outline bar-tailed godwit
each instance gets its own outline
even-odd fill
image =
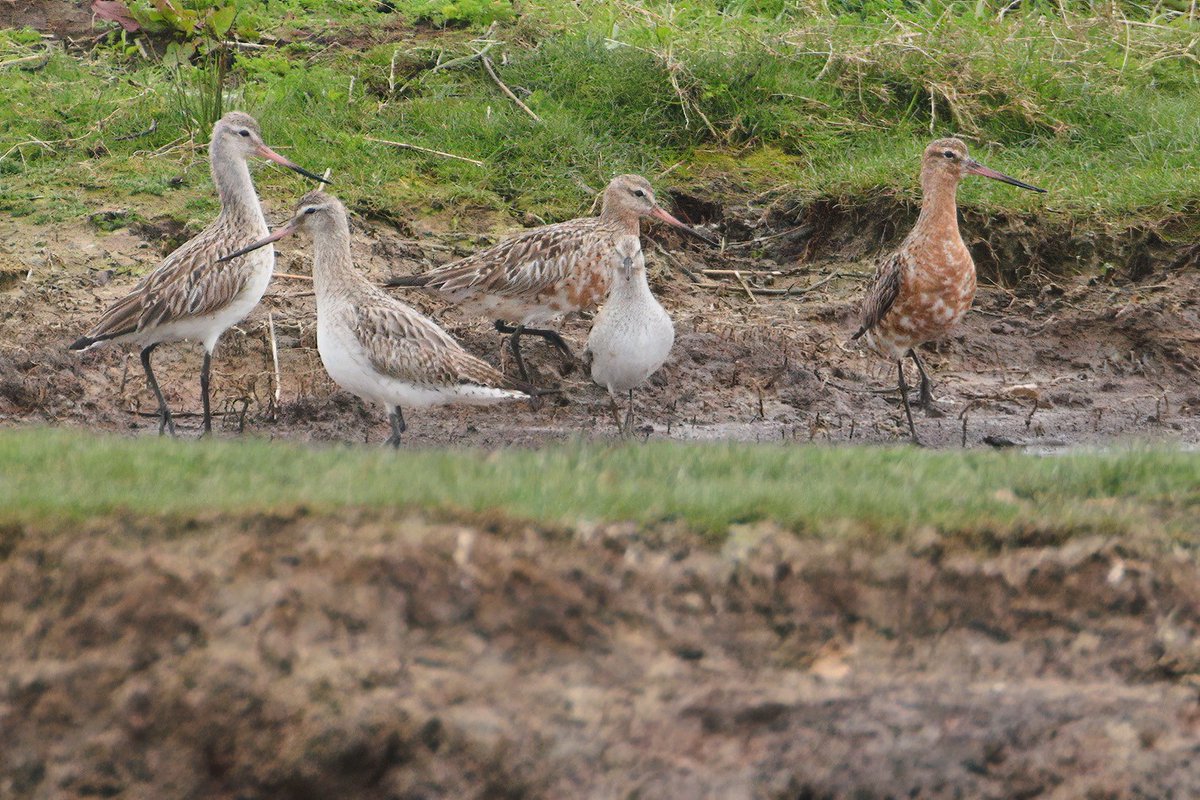
[[[612,180],[605,191],[599,217],[581,218],[528,230],[481,252],[423,274],[392,278],[386,286],[420,287],[437,292],[479,314],[495,318],[498,331],[511,334],[510,348],[524,382],[530,380],[518,345],[522,334],[541,336],[556,347],[570,365],[575,359],[559,332],[530,326],[552,322],[570,312],[592,309],[606,297],[614,271],[621,266],[616,251],[640,252],[640,218],[648,215],[712,243],[709,239],[674,217],[658,204],[648,180],[638,175],[621,175]]]
[[[972,305],[976,287],[976,274],[973,260],[959,233],[955,191],[964,175],[979,175],[1037,192],[1045,191],[989,168],[970,158],[965,143],[955,137],[933,141],[924,152],[921,172],[922,204],[918,221],[898,249],[878,262],[873,282],[862,307],[861,326],[851,339],[861,339],[880,356],[897,362],[900,395],[914,443],[918,439],[912,417],[902,359],[911,357],[920,373],[919,406],[932,410],[932,384],[916,349],[921,344],[941,338],[960,321]]]
[[[350,233],[345,208],[339,200],[318,190],[303,196],[292,219],[268,236],[226,257],[232,259],[302,230],[313,240],[313,273],[317,307],[317,341],[320,358],[331,378],[341,387],[368,402],[382,406],[388,412],[393,432],[386,442],[396,448],[406,427],[402,407],[422,407],[452,403],[485,404],[537,394],[532,388],[505,377],[490,365],[466,351],[433,321],[379,289],[356,270],[352,262]]]
[[[674,341],[673,321],[651,292],[647,279],[644,257],[639,247],[631,247],[624,242],[617,245],[615,255],[620,264],[612,281],[606,301],[594,320],[587,342],[585,361],[590,357],[592,379],[608,390],[613,406],[614,419],[623,434],[627,436],[632,432],[634,413],[634,389],[640,385],[666,361]],[[622,425],[616,411],[616,394],[628,392],[629,406]]]
[[[132,343],[141,348],[141,361],[149,384],[159,404],[160,433],[176,431],[168,406],[151,367],[151,353],[160,344],[188,339],[200,340],[205,350],[201,372],[204,433],[211,433],[209,381],[212,352],[224,331],[244,318],[258,304],[270,280],[275,258],[271,248],[241,259],[220,260],[222,256],[266,235],[268,230],[246,161],[253,156],[268,159],[320,182],[324,180],[279,155],[263,142],[257,120],[242,112],[228,112],[214,126],[209,148],[212,177],[221,202],[221,213],[201,233],[170,254],[162,264],[142,279],[129,294],[112,304],[89,331],[69,346],[71,350],[85,350],[106,342]]]

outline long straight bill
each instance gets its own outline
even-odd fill
[[[316,181],[328,184],[332,182],[321,176],[315,174],[303,168],[269,148],[264,144],[258,146],[257,152],[259,156],[274,162]]]
[[[972,160],[967,164],[967,172],[1003,182],[1025,189],[1044,194],[1047,190],[1036,187],[1026,183],[1000,172],[991,169],[983,165],[976,161]]]
[[[667,223],[713,246],[720,246],[720,242],[713,239],[707,235],[698,231],[679,220],[661,207],[656,204],[650,212],[651,216]]]
[[[290,221],[266,237],[218,259],[218,262],[225,262],[246,254],[267,245],[277,241],[293,233],[297,227],[294,221]]]

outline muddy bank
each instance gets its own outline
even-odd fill
[[[906,435],[896,398],[875,392],[895,383],[893,368],[848,343],[878,249],[895,245],[898,226],[874,246],[875,228],[847,240],[841,223],[803,240],[822,244],[809,250],[791,227],[749,226],[751,209],[719,208],[729,244],[719,253],[652,228],[646,236],[652,286],[677,323],[676,345],[670,360],[637,397],[643,436],[757,441],[892,442]],[[1053,448],[1134,438],[1200,443],[1198,276],[1190,248],[1158,242],[1150,272],[1140,267],[1080,275],[1023,268],[1017,255],[1005,258],[1021,276],[1010,287],[981,267],[981,286],[974,309],[951,338],[925,349],[943,414],[917,420],[924,443],[942,448],[1001,443]],[[174,220],[115,213],[96,221],[42,227],[20,218],[0,222],[0,424],[47,423],[153,434],[153,401],[134,355],[109,346],[80,356],[65,352],[69,343],[188,233]],[[220,435],[245,434],[303,440],[383,441],[387,426],[381,413],[340,392],[325,375],[315,350],[315,309],[308,281],[277,276],[262,305],[224,337],[214,361],[213,391]],[[553,354],[535,341],[526,348],[541,384],[562,386],[562,400],[534,410],[521,403],[509,407],[419,410],[406,413],[413,445],[537,445],[567,437],[606,438],[614,435],[605,395],[579,372],[562,378]],[[474,250],[487,238],[356,219],[353,245],[357,265],[376,279],[423,270]],[[199,346],[181,343],[156,351],[156,372],[187,436],[197,432]],[[508,352],[489,321],[472,318],[416,291],[399,295],[441,322],[472,351],[507,369]],[[306,275],[310,266],[305,250],[289,246],[278,257],[279,272]],[[586,317],[563,324],[568,342],[581,351],[591,324]],[[677,212],[705,219],[698,200],[683,198]],[[965,236],[978,250],[981,246],[968,219]],[[267,206],[277,219],[287,211]]]
[[[498,519],[460,522],[364,515],[330,519],[299,514],[239,519],[103,520],[64,530],[7,529],[0,566],[0,672],[0,794],[15,798],[125,796],[264,798],[659,797],[719,798],[1188,797],[1200,791],[1200,585],[1193,562],[1181,556],[1140,557],[1101,539],[986,556],[946,550],[934,534],[915,550],[864,551],[806,542],[766,528],[737,531],[720,553],[681,531],[640,531],[628,526],[543,531]]]
[[[1197,257],[1194,243],[1199,237],[1196,208],[1183,208],[1162,219],[1082,228],[1069,219],[1047,219],[1036,214],[988,213],[968,208],[960,212],[961,233],[973,256],[982,282],[1017,289],[1080,276],[1099,276],[1104,283],[1119,284],[1139,281],[1177,269],[1196,266]],[[835,258],[850,260],[871,259],[909,232],[919,215],[919,203],[889,192],[872,198],[826,198],[811,202],[781,197],[766,203],[757,217],[743,209],[724,210],[702,198],[684,197],[684,205],[698,218],[720,225],[736,238],[769,236],[762,244],[775,260],[817,261]]]

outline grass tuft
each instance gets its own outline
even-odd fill
[[[1026,543],[1054,544],[1079,535],[1119,536],[1129,548],[1198,547],[1193,517],[1200,502],[1200,456],[1174,451],[1135,450],[1045,458],[993,453],[939,453],[916,450],[653,443],[646,445],[564,445],[536,451],[399,451],[338,447],[318,449],[254,440],[201,443],[91,436],[75,432],[24,429],[0,433],[0,523],[66,523],[104,514],[168,515],[210,513],[271,513],[303,506],[320,513],[359,508],[503,513],[541,523],[575,525],[587,521],[627,521],[649,526],[676,521],[719,542],[736,525],[770,521],[808,538],[851,538],[860,542],[903,541],[935,531],[968,547],[993,548]]]
[[[1194,209],[1200,137],[1193,111],[1200,103],[1200,72],[1194,69],[1197,23],[1168,7],[1023,4],[1019,7],[953,3],[736,1],[688,5],[558,0],[521,7],[494,1],[324,2],[248,5],[246,23],[276,45],[238,52],[229,77],[241,106],[262,118],[269,138],[301,163],[334,170],[339,192],[352,208],[404,216],[466,205],[552,220],[586,212],[596,191],[616,172],[672,173],[671,184],[694,192],[718,177],[728,189],[754,192],[784,184],[801,201],[830,196],[850,202],[886,191],[915,197],[917,158],[928,138],[953,133],[967,136],[981,159],[1052,190],[1045,198],[976,180],[963,187],[962,203],[985,210],[1029,212],[1093,227],[1157,221]],[[8,70],[0,86],[0,173],[5,177],[0,209],[62,219],[85,207],[133,201],[161,208],[161,195],[188,195],[167,208],[214,201],[206,179],[167,184],[183,167],[192,172],[205,155],[171,104],[172,84],[161,67],[116,33],[94,52],[59,51],[41,71]],[[505,98],[470,55],[489,43],[500,76],[545,122],[536,124]],[[366,136],[394,139],[482,160],[482,166],[368,144]],[[35,52],[40,44],[21,31],[0,32],[0,62]],[[266,173],[259,182],[264,193],[293,197],[302,189],[289,177]],[[120,140],[158,119],[155,135]]]

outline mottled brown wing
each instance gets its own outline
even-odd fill
[[[450,294],[484,293],[502,296],[533,296],[558,286],[573,273],[582,260],[603,257],[604,230],[598,217],[570,221],[533,230],[516,236],[478,253],[429,272],[425,286]]]
[[[244,288],[251,275],[247,257],[241,257],[225,262],[218,261],[221,257],[251,243],[256,237],[223,232],[208,237],[207,231],[174,252],[162,266],[146,278],[139,329],[210,314],[231,303]]]
[[[354,307],[352,329],[368,356],[371,366],[381,373],[402,381],[431,388],[469,384],[481,386],[522,390],[522,385],[508,379],[492,366],[470,354],[436,324],[413,309],[388,297],[372,296],[361,299]]]
[[[130,293],[110,306],[86,336],[91,339],[99,340],[119,337],[162,324],[211,313],[232,301],[242,289],[250,276],[246,257],[218,263],[217,259],[253,241],[252,237],[237,234],[220,226],[212,226],[176,250],[158,267],[140,281]]]
[[[861,315],[861,326],[851,338],[855,341],[880,322],[895,302],[900,290],[903,265],[903,256],[899,251],[885,257],[878,263],[871,287],[863,303]]]

